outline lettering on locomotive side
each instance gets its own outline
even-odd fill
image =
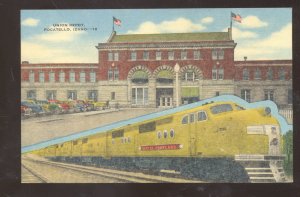
[[[141,146],[140,149],[142,151],[148,151],[163,150],[174,150],[183,148],[183,145],[181,144],[166,144],[164,145],[153,145]]]

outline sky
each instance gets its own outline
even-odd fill
[[[21,10],[21,61],[28,61],[31,63],[98,63],[98,54],[95,46],[102,42],[106,42],[112,31],[112,17],[122,20],[121,26],[115,26],[115,31],[119,34],[177,33],[194,32],[223,32],[227,30],[230,25],[230,12],[238,14],[243,18],[241,23],[233,21],[233,39],[237,45],[235,49],[235,60],[243,60],[245,55],[250,60],[259,60],[292,59],[292,8],[229,8],[231,9],[217,8],[212,9],[204,8],[197,8],[193,9],[109,9],[87,10]],[[66,25],[65,28],[70,28],[70,31],[51,31],[55,24],[62,25]],[[88,30],[84,31],[74,31],[72,24],[82,24]]]

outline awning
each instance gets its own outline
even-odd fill
[[[199,97],[199,87],[182,87],[181,92],[181,96],[184,97]]]
[[[157,74],[157,78],[169,79],[173,79],[174,76],[173,75],[171,71],[167,70],[163,70],[161,71]]]

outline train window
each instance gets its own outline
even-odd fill
[[[129,136],[128,138],[128,143],[132,142],[131,141],[131,138]]]
[[[112,138],[114,138],[123,137],[124,135],[124,129],[120,130],[114,131],[112,133]]]
[[[220,104],[222,105],[217,105],[210,108],[210,109],[213,114],[217,114],[225,112],[232,111],[233,109],[231,105],[229,104]]]
[[[205,111],[201,111],[199,112],[198,113],[198,121],[202,121],[207,120],[207,116]]]
[[[88,142],[88,138],[84,138],[83,140],[82,138],[82,144],[87,143]]]
[[[157,134],[158,139],[160,139],[162,136],[161,131],[158,131]]]
[[[172,139],[175,135],[175,133],[174,129],[171,129],[170,132],[170,136]]]
[[[164,138],[167,138],[168,137],[168,133],[167,130],[164,130]]]
[[[151,131],[155,131],[156,129],[156,122],[151,122],[149,123],[144,124],[140,125],[139,126],[139,133],[149,132]]]
[[[194,119],[194,114],[190,114],[190,123],[193,123],[195,118]]]
[[[182,120],[182,124],[188,124],[188,116],[184,116]]]
[[[124,143],[127,143],[127,139],[128,138],[124,137]]]

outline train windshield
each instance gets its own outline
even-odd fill
[[[222,105],[217,105],[210,108],[210,109],[213,114],[217,114],[230,111],[233,111],[233,109],[231,105],[229,104],[220,104]]]

